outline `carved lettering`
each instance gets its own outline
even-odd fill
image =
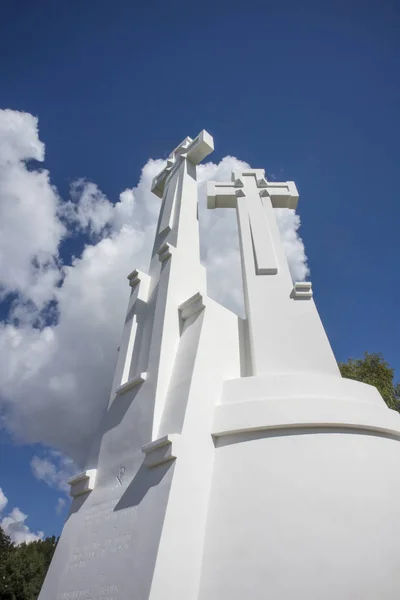
[[[73,600],[88,599],[92,600],[92,597],[90,593],[90,589],[81,589],[62,593],[57,596],[57,600]]]
[[[113,501],[103,503],[95,506],[91,508],[84,512],[84,524],[86,527],[100,520],[105,522],[118,520],[121,518],[134,513],[138,509],[135,507],[130,507],[126,509],[120,510],[114,510],[116,502],[114,499]]]
[[[119,586],[117,585],[107,585],[99,588],[98,593],[102,595],[107,594],[118,593],[119,589]]]
[[[57,600],[118,600],[119,590],[119,585],[105,585],[96,589],[92,589],[88,588],[68,591],[58,594]]]
[[[86,566],[87,562],[97,557],[103,557],[109,554],[113,554],[130,549],[131,534],[125,534],[114,538],[109,538],[102,541],[75,547],[68,565],[68,570],[72,570],[82,568]]]

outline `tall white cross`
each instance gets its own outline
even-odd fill
[[[274,343],[270,323],[272,311],[284,311],[283,303],[290,300],[290,294],[293,287],[287,262],[277,226],[273,208],[296,208],[298,200],[298,193],[294,182],[277,183],[266,181],[264,170],[254,169],[232,173],[232,183],[209,182],[207,191],[208,208],[236,208],[237,212],[242,264],[245,302],[249,330],[250,374],[255,375],[265,374],[278,367],[271,363],[268,347]]]
[[[250,228],[253,256],[254,270],[257,275],[276,274],[278,270],[276,255],[269,225],[268,212],[269,205],[275,208],[296,208],[298,201],[298,193],[294,182],[279,183],[275,182],[271,183],[266,180],[264,169],[253,169],[245,171],[232,173],[232,182],[227,183],[209,182],[207,191],[208,208],[237,208],[239,220],[239,232],[243,234],[243,228]],[[246,263],[246,269],[250,269],[251,265]],[[252,258],[246,254],[244,258]]]
[[[155,242],[156,246],[159,242],[158,238],[166,235],[173,230],[177,220],[177,201],[182,193],[182,181],[176,175],[185,159],[193,169],[209,154],[214,150],[213,137],[207,131],[202,130],[198,136],[194,139],[187,137],[174,149],[167,160],[167,165],[158,176],[154,178],[152,185],[152,192],[161,198],[164,198],[157,229],[157,233]]]

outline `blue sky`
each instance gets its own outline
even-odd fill
[[[214,136],[216,151],[211,158],[215,163],[230,154],[280,179],[295,180],[300,193],[299,214],[316,302],[337,359],[361,356],[365,350],[381,352],[400,376],[398,298],[400,293],[398,235],[400,213],[398,184],[400,124],[399,47],[400,10],[397,2],[268,2],[134,3],[123,0],[55,3],[43,0],[39,4],[19,1],[3,3],[0,27],[0,55],[1,107],[31,113],[39,118],[39,136],[46,146],[45,167],[62,197],[68,198],[70,182],[80,177],[95,182],[110,201],[116,202],[122,190],[136,186],[143,166],[149,158],[164,158],[186,135],[195,136],[204,127]],[[8,507],[18,506],[28,516],[27,523],[32,531],[43,530],[46,535],[59,534],[66,511],[56,514],[55,505],[62,492],[34,478],[29,464],[33,455],[47,455],[41,446],[17,445],[5,431],[0,446],[0,485],[9,500]],[[64,242],[60,251],[66,264],[82,250],[83,237],[78,235]],[[7,316],[4,304],[0,315]]]

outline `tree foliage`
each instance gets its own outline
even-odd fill
[[[363,359],[354,359],[350,358],[346,363],[339,363],[340,370],[343,377],[363,382],[375,386],[382,396],[389,408],[396,410],[400,412],[400,383],[394,384],[394,371],[384,359],[382,353],[371,353],[365,352]]]
[[[7,555],[13,548],[13,544],[10,537],[0,528],[0,563],[4,560]]]
[[[54,536],[27,544],[22,544],[18,546],[12,543],[10,539],[0,527],[0,600],[36,600],[38,596],[53,555],[58,541]]]

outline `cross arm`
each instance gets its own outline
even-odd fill
[[[274,182],[268,183],[268,186],[260,191],[260,197],[270,197],[273,208],[285,208],[296,209],[299,199],[299,195],[295,184],[292,180],[287,182]]]
[[[151,191],[160,198],[162,199],[165,186],[166,180],[171,171],[175,161],[169,158],[167,161],[166,167],[154,178],[152,182]]]
[[[236,206],[237,198],[245,196],[245,185],[246,177],[255,177],[256,185],[259,190],[260,197],[270,197],[273,208],[287,208],[296,209],[299,196],[294,182],[268,182],[265,177],[265,171],[260,169],[232,172],[232,182],[209,182],[207,185],[207,205],[209,209],[220,208],[232,208]]]
[[[207,206],[209,209],[222,208],[232,208],[236,207],[237,198],[245,195],[241,187],[243,186],[236,186],[232,183],[227,183],[207,182]]]
[[[188,136],[184,141],[175,148],[168,158],[166,167],[153,180],[151,189],[154,194],[162,198],[167,179],[173,170],[176,164],[180,164],[180,159],[186,158],[190,162],[195,165],[199,163],[214,150],[214,145],[212,136],[206,131],[202,130],[198,136],[193,140]]]
[[[212,136],[206,131],[202,130],[200,133],[187,148],[185,151],[186,156],[189,161],[196,165],[200,163],[206,156],[213,152],[214,148],[214,144]]]

